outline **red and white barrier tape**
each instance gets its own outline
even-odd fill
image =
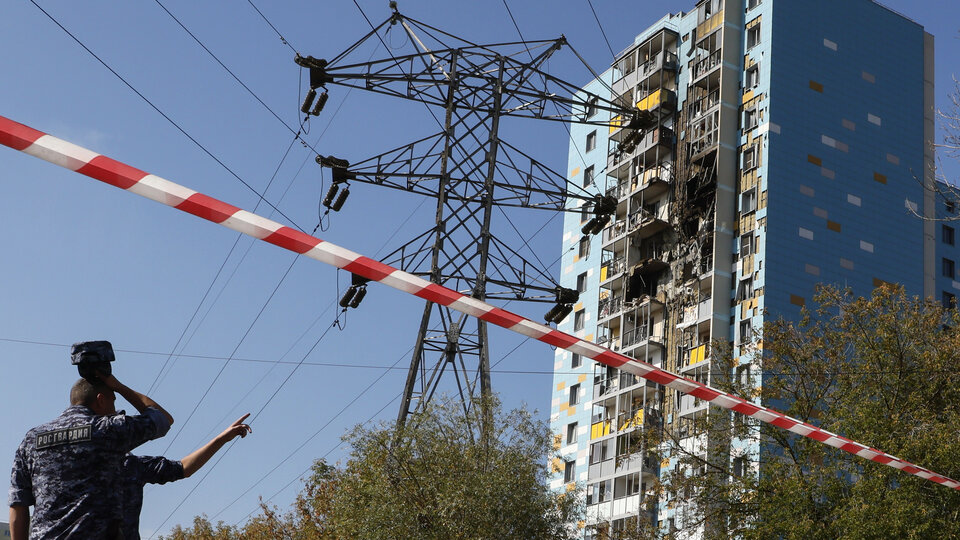
[[[556,347],[562,348],[712,403],[815,440],[858,456],[955,489],[960,489],[959,482],[872,448],[797,420],[778,412],[618,353],[404,272],[377,261],[212,198],[177,184],[0,116],[0,144],[7,146],[71,170],[292,251],[450,308]]]

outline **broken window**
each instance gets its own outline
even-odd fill
[[[749,130],[754,128],[757,126],[759,117],[758,112],[756,108],[752,108],[744,110],[743,123],[743,130]]]
[[[745,83],[744,87],[747,89],[752,89],[759,85],[759,66],[760,65],[756,64],[746,70]]]
[[[738,344],[743,345],[748,344],[752,342],[753,336],[752,320],[750,318],[740,322],[739,329],[739,339]]]
[[[757,208],[757,191],[755,187],[741,193],[741,213],[747,213],[755,211]]]
[[[760,29],[760,24],[759,22],[747,30],[747,49],[750,49],[759,44],[761,38]]]
[[[753,250],[754,238],[752,233],[748,233],[740,236],[740,258],[746,257],[753,254]]]
[[[745,172],[757,168],[758,164],[758,150],[755,144],[743,150],[743,157],[742,170]]]

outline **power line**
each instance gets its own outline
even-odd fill
[[[305,353],[301,360],[282,382],[259,410],[247,423],[250,424],[257,418],[280,391],[300,366],[305,359],[309,356],[326,336],[329,331],[338,325],[339,320],[335,319],[331,325],[327,328],[315,342],[308,352]],[[199,487],[212,472],[223,458],[227,455],[234,445],[232,444],[221,452],[217,460],[207,468],[205,473],[192,488],[171,511],[160,525],[155,529],[154,535],[159,530]]]
[[[272,30],[275,32],[280,39],[282,43],[292,50],[295,54],[299,54],[297,50],[290,43],[279,31],[276,27],[251,0],[247,0],[247,1]]]
[[[285,121],[251,89],[204,44],[195,34],[184,25],[182,21],[178,18],[159,0],[154,0],[157,5],[165,12],[200,46],[225,70],[229,73],[238,84],[242,87],[281,123],[285,127],[299,139],[299,130],[295,130]]]
[[[152,108],[206,154],[249,190],[281,216],[300,231],[305,232],[298,224],[267,199],[209,150],[177,123],[103,60],[48,12],[41,7],[35,0],[30,0],[30,2],[100,63]]]
[[[611,55],[615,60],[616,54],[612,48],[608,39],[605,33],[603,26],[600,21],[591,0],[587,0],[588,4],[593,15],[596,21],[606,44]]]
[[[231,258],[243,235],[238,233],[234,242],[201,299],[166,360],[148,390],[148,394],[158,386],[165,369],[178,348],[216,283],[219,279],[227,263]],[[266,193],[274,181],[280,169],[288,156],[293,145],[299,137],[299,132],[290,143],[263,192]],[[206,315],[200,320],[196,328],[198,329],[205,319]],[[258,200],[253,211],[255,214],[260,205]],[[211,310],[219,298],[219,294],[210,306]],[[238,268],[249,252],[249,248],[239,263]],[[223,287],[225,288],[232,278],[232,273]],[[295,176],[286,189],[296,180]],[[186,348],[189,341],[182,348]],[[285,197],[285,192],[280,201]],[[172,364],[170,370],[174,369]]]
[[[231,354],[223,364],[214,378],[207,387],[201,397],[195,405],[185,422],[181,424],[180,428],[170,441],[162,453],[165,455],[170,449],[173,443],[183,431],[194,415],[200,406],[231,360],[250,333],[277,292],[296,263],[299,259],[299,253],[293,259],[283,275],[267,299],[263,304],[254,319],[248,327]]]

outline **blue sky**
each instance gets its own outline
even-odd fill
[[[310,260],[300,260],[276,247],[241,238],[193,323],[188,323],[236,239],[235,233],[8,149],[0,149],[0,224],[8,234],[0,271],[0,367],[2,371],[0,455],[11,457],[25,430],[58,414],[67,404],[67,392],[77,373],[68,361],[68,344],[84,339],[110,339],[118,351],[115,373],[127,384],[143,392],[158,381],[152,395],[179,420],[170,436],[140,448],[142,454],[165,454],[182,458],[244,412],[258,412],[294,367],[289,362],[306,361],[254,422],[254,435],[238,443],[208,475],[148,490],[141,523],[146,533],[158,528],[185,498],[160,531],[202,512],[233,524],[256,508],[259,495],[285,506],[297,491],[297,479],[315,457],[342,458],[339,437],[352,426],[372,418],[393,419],[423,303],[389,288],[373,286],[360,309],[349,312],[343,329],[330,330],[311,354],[306,354],[334,319],[332,304],[350,277]],[[281,163],[293,135],[246,92],[154,2],[41,2],[43,8],[249,184],[265,195],[303,229],[314,229],[323,180],[308,151],[297,144]],[[252,211],[257,197],[159,115],[29,2],[7,4],[0,22],[1,114]],[[290,126],[299,122],[300,75],[291,51],[246,2],[203,3],[168,0],[162,3]],[[373,96],[334,87],[323,115],[311,121],[309,139],[322,152],[356,161],[432,133],[434,124],[421,105]],[[317,235],[369,256],[381,255],[424,230],[432,218],[431,205],[412,195],[357,185],[345,207]],[[348,2],[263,2],[257,4],[296,51],[331,58],[370,29],[356,5]],[[509,406],[524,402],[546,415],[550,408],[553,353],[548,346],[492,330],[493,385]],[[556,1],[549,5],[508,2],[526,39],[550,39],[563,34],[598,72],[612,58],[586,1]],[[403,13],[479,43],[514,41],[518,36],[502,2],[399,2]],[[953,2],[887,1],[887,5],[915,19],[937,37],[937,95],[942,105],[958,67],[960,6]],[[693,0],[652,3],[594,0],[594,5],[615,52],[666,12],[691,9]],[[501,137],[563,173],[566,162],[566,133],[560,125],[516,120],[505,122]],[[561,219],[548,213],[518,211],[512,215],[522,231],[544,230],[530,242],[540,258],[549,264],[560,256]],[[549,64],[555,74],[580,85],[591,78],[566,50]],[[359,2],[374,24],[388,17],[387,2]],[[191,420],[185,421],[229,356],[234,356]],[[544,305],[507,307],[540,319]],[[157,377],[186,327],[185,338],[161,377]]]

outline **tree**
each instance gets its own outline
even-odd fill
[[[756,352],[746,365],[731,356],[729,347],[719,345],[713,355],[716,365],[713,385],[741,396],[752,396],[792,416],[956,478],[960,472],[960,320],[956,310],[906,296],[901,287],[885,286],[876,289],[871,298],[854,298],[849,291],[822,287],[814,299],[820,306],[796,323],[781,320],[767,325]],[[929,538],[960,537],[960,497],[952,490],[725,410],[711,407],[709,414],[690,423],[689,432],[710,443],[700,447],[690,442],[698,437],[680,439],[677,429],[664,430],[644,442],[678,463],[674,473],[662,477],[658,488],[661,502],[681,509],[674,538],[700,528],[707,538],[741,537],[746,539]],[[664,537],[660,532],[645,537]]]
[[[175,528],[170,538],[177,540],[220,538],[219,531],[229,531],[223,538],[356,539],[410,538],[429,539],[471,539],[506,538],[557,539],[575,538],[578,531],[574,523],[583,516],[580,492],[553,492],[547,487],[548,468],[546,459],[553,451],[553,439],[548,426],[523,409],[503,412],[497,403],[473,406],[465,416],[461,404],[445,405],[435,403],[423,414],[409,419],[403,429],[392,423],[369,428],[359,426],[343,438],[353,447],[342,469],[317,460],[291,510],[284,514],[261,503],[261,513],[240,528],[214,527],[204,518],[196,518],[192,529]],[[480,415],[486,413],[493,419],[489,434],[481,431]]]

